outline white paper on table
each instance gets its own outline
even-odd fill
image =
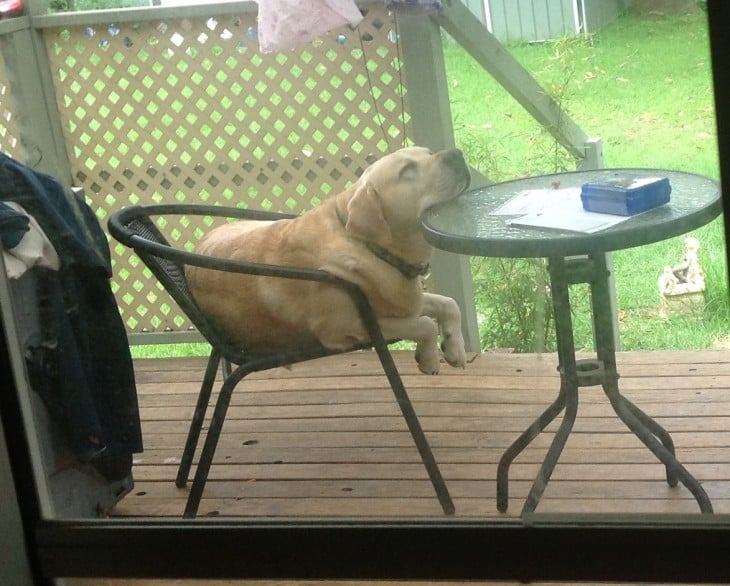
[[[537,213],[542,212],[549,208],[558,207],[568,204],[576,198],[580,199],[580,188],[565,188],[563,189],[542,189],[524,190],[518,193],[499,208],[491,213],[495,215],[520,215],[530,213]]]
[[[566,188],[564,189],[545,189],[527,190],[520,192],[491,214],[500,215],[518,216],[507,221],[508,224],[518,226],[557,229],[587,233],[593,233],[610,227],[628,219],[630,216],[624,216],[584,211],[580,196],[581,188]]]

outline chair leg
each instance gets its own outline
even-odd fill
[[[179,488],[186,486],[205,415],[210,399],[211,394],[221,356],[214,348],[211,352],[196,406],[190,426],[184,450],[182,456],[176,479],[176,486]]]
[[[415,443],[444,513],[448,515],[454,514],[455,506],[453,502],[434,456],[426,438],[396,366],[388,349],[384,342],[379,344],[377,340],[374,345],[399,406]]]
[[[183,516],[188,519],[196,516],[219,439],[233,392],[237,384],[248,374],[254,370],[248,367],[240,366],[227,377],[222,385],[201,453]]]

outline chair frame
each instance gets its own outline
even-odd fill
[[[168,215],[225,217],[231,219],[275,220],[296,217],[285,214],[231,207],[191,204],[154,204],[131,206],[113,213],[108,222],[109,231],[115,239],[134,250],[212,347],[176,479],[176,485],[182,489],[187,483],[218,369],[222,361],[223,381],[199,459],[183,516],[190,519],[196,516],[234,389],[247,374],[318,358],[364,349],[375,349],[444,513],[451,516],[456,510],[448,490],[379,326],[376,315],[366,296],[357,285],[323,270],[288,267],[218,258],[187,251],[171,246],[151,217]],[[227,339],[201,312],[187,287],[184,271],[185,265],[265,277],[295,279],[323,282],[342,287],[352,298],[370,337],[370,342],[344,350],[332,350],[319,345],[265,354],[250,354]]]

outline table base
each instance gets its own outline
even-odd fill
[[[694,496],[702,513],[712,513],[713,509],[709,498],[700,484],[676,458],[672,438],[664,428],[619,392],[615,357],[614,330],[609,293],[608,270],[604,254],[585,257],[551,258],[549,264],[551,287],[555,316],[561,384],[557,398],[513,443],[504,453],[498,465],[497,476],[497,509],[504,513],[508,507],[508,477],[509,467],[518,455],[564,410],[564,415],[522,509],[523,514],[535,510],[561,454],[576,419],[579,399],[579,387],[601,385],[612,407],[619,418],[665,466],[667,482],[672,487],[681,482]],[[597,360],[576,360],[573,340],[571,314],[568,287],[577,283],[586,283],[590,286]]]

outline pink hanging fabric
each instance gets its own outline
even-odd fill
[[[287,50],[308,42],[320,35],[346,24],[357,25],[363,18],[354,0],[257,0],[259,5],[258,18],[258,34],[260,50],[265,53]]]

